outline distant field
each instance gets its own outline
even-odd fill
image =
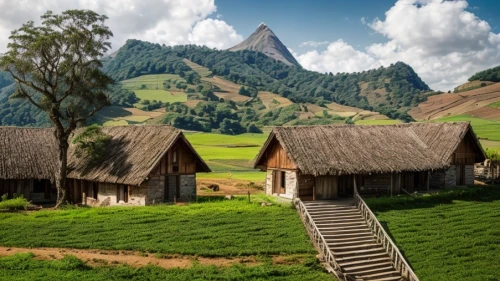
[[[186,102],[187,100],[187,94],[186,94],[182,92],[173,92],[162,90],[134,90],[136,96],[142,100],[148,100],[152,101],[154,100],[164,102],[168,102],[172,103],[177,102]]]
[[[126,80],[120,82],[125,89],[134,90],[141,89],[143,84],[147,89],[151,89],[155,90],[163,88],[163,82],[170,79],[173,85],[177,82],[185,82],[185,80],[176,74],[153,74],[151,75],[144,75],[130,79]],[[171,86],[174,88],[176,87],[174,85]]]
[[[214,91],[215,95],[220,98],[224,98],[226,100],[232,100],[236,102],[245,101],[249,100],[251,98],[240,94],[239,93],[241,86],[225,79],[216,76],[211,78],[207,77],[202,78],[202,81],[205,81],[221,89],[221,92]]]
[[[196,176],[199,178],[227,178],[230,171],[233,179],[238,179],[252,181],[265,181],[265,173],[252,169],[252,161],[257,155],[261,147],[267,138],[269,134],[245,134],[233,136],[219,134],[203,133],[187,133],[186,137],[204,160],[206,160],[209,166],[214,172],[209,174],[201,173]]]
[[[477,118],[465,115],[459,115],[455,116],[443,118],[432,121],[435,122],[449,122],[466,121],[470,121],[475,133],[481,138],[486,138],[489,140],[500,141],[500,122],[498,121],[488,120],[480,118]]]
[[[186,59],[182,60],[194,71],[195,71],[203,77],[205,77],[211,75],[212,73],[209,69],[195,63],[189,60]]]
[[[293,102],[288,99],[277,94],[272,93],[270,92],[266,92],[260,91],[259,93],[258,91],[258,96],[264,105],[268,109],[283,107],[293,104]]]
[[[395,120],[390,119],[386,120],[359,120],[354,123],[357,125],[386,125],[399,124],[403,122],[399,120]]]
[[[103,125],[106,126],[125,126],[123,125],[142,123],[148,120],[159,116],[163,114],[163,112],[149,111],[145,111],[135,108],[125,108],[117,106],[108,106],[103,109],[96,114],[100,120],[104,120]]]
[[[367,203],[376,214],[378,218],[387,229],[414,269],[421,281],[445,281],[454,280],[467,281],[500,280],[500,188],[492,187],[473,188],[451,191],[443,191],[438,195],[415,197],[403,197],[367,199]]]

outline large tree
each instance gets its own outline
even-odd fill
[[[12,97],[27,99],[34,105],[45,112],[55,127],[55,137],[59,148],[58,163],[58,169],[55,174],[55,183],[57,190],[57,200],[56,207],[60,206],[66,198],[67,153],[72,132],[90,117],[109,103],[109,99],[105,93],[113,80],[100,70],[102,66],[100,59],[111,46],[109,39],[113,34],[105,24],[107,17],[88,10],[69,10],[59,14],[54,14],[50,11],[41,16],[42,24],[37,26],[31,21],[12,31],[6,53],[0,58],[0,66],[11,74],[15,81],[17,89]]]

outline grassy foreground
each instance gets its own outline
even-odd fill
[[[293,281],[310,280],[332,280],[331,275],[324,272],[316,261],[312,258],[302,264],[284,266],[267,264],[252,266],[236,265],[229,267],[222,267],[195,265],[191,268],[184,269],[176,268],[167,270],[156,266],[148,266],[137,268],[122,265],[118,266],[105,266],[91,267],[82,261],[72,256],[67,256],[61,260],[36,260],[32,254],[18,254],[10,257],[0,257],[0,280],[20,281],[25,280],[44,280],[48,281],[57,280],[93,280],[169,280],[274,280],[289,280]]]
[[[258,203],[248,203],[244,197],[232,200],[198,203],[181,206],[166,205],[142,207],[84,208],[68,210],[44,211],[29,213],[0,213],[0,245],[16,247],[62,247],[119,250],[134,250],[158,253],[194,255],[211,257],[222,256],[316,253],[296,212],[290,205],[261,207]]]
[[[367,203],[376,214],[382,224],[387,226],[390,234],[411,264],[421,281],[459,280],[464,281],[500,281],[500,187],[483,187],[452,191],[445,191],[438,195],[419,197],[407,197],[367,199]]]

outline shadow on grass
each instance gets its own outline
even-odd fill
[[[407,196],[372,198],[368,198],[364,199],[372,211],[377,212],[383,212],[393,210],[399,210],[425,208],[431,208],[437,205],[448,204],[452,204],[454,200],[485,202],[491,202],[496,200],[500,200],[500,186],[476,186],[472,187],[455,189],[445,189],[433,194],[428,194],[413,196]]]

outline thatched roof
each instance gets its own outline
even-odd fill
[[[57,147],[52,129],[44,128],[30,128],[8,127],[0,127],[0,179],[53,179],[57,161]]]
[[[166,125],[141,125],[137,126],[126,126],[106,127],[102,128],[102,132],[112,137],[105,150],[106,154],[101,157],[102,161],[90,164],[85,158],[77,158],[74,153],[75,147],[72,143],[68,152],[68,178],[82,179],[93,181],[134,185],[140,185],[148,176],[171,146],[178,141],[183,141],[193,152],[197,158],[197,172],[210,172],[209,168],[192,147],[180,130]],[[16,151],[16,158],[0,158],[0,178],[13,178],[17,173],[21,173],[18,178],[52,178],[56,168],[57,161],[57,147],[54,140],[53,129],[47,129],[0,127],[0,140],[12,140],[8,147],[0,145],[0,150]],[[48,142],[55,145],[44,147],[39,144]],[[31,169],[44,172],[32,173],[26,173]],[[3,168],[6,164],[10,164],[2,175]],[[38,143],[33,141],[37,139],[44,139]],[[3,130],[7,133],[2,134]]]
[[[254,166],[263,168],[267,149],[274,140],[278,140],[287,155],[296,165],[302,174],[327,175],[358,174],[437,170],[447,168],[451,163],[451,156],[461,141],[468,132],[472,133],[478,146],[479,154],[478,158],[479,162],[484,160],[484,153],[468,122],[458,123],[415,123],[391,125],[364,126],[354,125],[304,126],[274,128],[258,155]]]

